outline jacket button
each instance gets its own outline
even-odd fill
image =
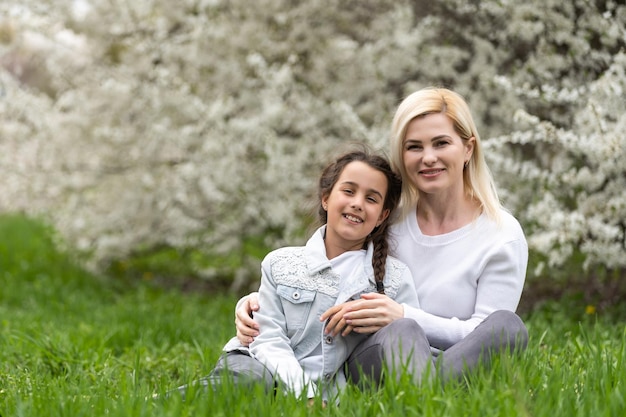
[[[293,299],[297,299],[296,300],[300,298],[300,293],[297,291],[295,291],[292,295]]]
[[[328,344],[332,344],[333,342],[333,337],[331,336],[326,336],[325,339],[325,343]]]

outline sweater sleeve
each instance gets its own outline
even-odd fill
[[[286,384],[289,390],[299,396],[303,394],[311,396],[312,383],[308,380],[291,347],[289,338],[287,336],[286,320],[280,297],[277,292],[276,285],[271,275],[268,259],[262,262],[262,279],[259,291],[259,303],[263,308],[254,313],[254,319],[259,323],[260,333],[250,345],[250,351],[253,356],[267,367],[272,374]]]
[[[433,347],[444,350],[457,343],[471,332],[489,315],[498,310],[504,310],[515,311],[519,302],[525,279],[528,256],[528,249],[525,239],[521,238],[507,242],[494,250],[484,261],[484,266],[478,280],[473,314],[468,319],[460,319],[456,317],[443,317],[435,315],[409,305],[405,306],[405,317],[414,319],[421,325]],[[454,303],[453,299],[446,302]]]

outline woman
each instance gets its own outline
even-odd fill
[[[468,106],[461,96],[447,89],[427,88],[411,94],[399,106],[392,122],[391,143],[392,168],[401,174],[403,182],[402,210],[391,231],[395,245],[391,247],[392,254],[408,265],[414,278],[420,307],[399,304],[385,296],[377,294],[364,294],[361,299],[331,308],[321,316],[322,320],[330,318],[326,331],[330,334],[355,332],[376,334],[364,341],[349,357],[348,366],[352,378],[358,381],[363,370],[364,374],[378,380],[390,351],[395,351],[396,321],[400,318],[412,318],[419,326],[413,337],[430,347],[434,360],[423,369],[411,369],[413,373],[433,372],[436,362],[443,378],[458,377],[481,362],[488,363],[492,353],[525,348],[528,336],[525,326],[515,313],[524,284],[528,257],[527,243],[518,221],[502,208],[490,173],[484,158],[481,142]],[[250,317],[250,312],[261,308],[253,295],[240,301],[236,314],[237,334],[241,343],[248,344],[258,333],[258,326]]]

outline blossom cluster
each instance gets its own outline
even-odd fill
[[[509,175],[504,188],[507,198],[526,226],[530,247],[545,256],[545,261],[537,263],[538,268],[563,266],[578,250],[586,256],[582,266],[601,265],[610,269],[623,269],[626,265],[626,160],[626,136],[624,132],[626,125],[626,54],[619,53],[603,76],[586,87],[589,92],[574,117],[572,129],[564,129],[520,111],[517,116],[524,129],[489,141],[488,146],[492,166],[498,171],[506,169]],[[510,150],[526,147],[526,155],[516,155]]]
[[[426,85],[446,85],[464,94],[474,111],[503,200],[524,225],[532,251],[541,255],[547,269],[561,266],[577,253],[584,254],[586,266],[601,264],[613,268],[624,268],[626,202],[624,153],[626,8],[614,2],[566,2],[551,0],[519,4],[494,0],[472,3],[461,0],[419,1],[366,0],[361,2],[261,0],[209,0],[63,1],[5,0],[0,7],[0,169],[3,175],[0,211],[19,211],[48,218],[68,244],[85,255],[95,269],[158,247],[193,248],[208,257],[220,254],[242,253],[238,276],[256,278],[257,260],[245,255],[245,240],[261,237],[267,247],[304,242],[303,230],[314,208],[316,178],[329,156],[355,141],[386,151],[390,120],[397,104],[408,93]],[[197,274],[211,277],[217,271],[197,265]]]

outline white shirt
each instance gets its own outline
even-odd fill
[[[415,215],[410,215],[392,226],[390,247],[394,256],[408,265],[415,282],[420,308],[404,305],[405,317],[412,318],[418,322],[425,331],[432,347],[445,350],[466,336],[491,313],[497,310],[515,311],[519,302],[525,279],[528,256],[528,247],[521,227],[516,219],[506,211],[502,210],[502,221],[498,224],[483,214],[470,224],[449,233],[433,236],[424,235],[420,229]]]

